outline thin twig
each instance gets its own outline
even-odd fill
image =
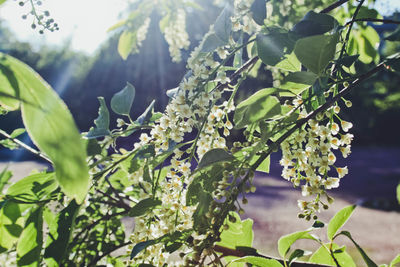
[[[400,21],[392,20],[388,19],[384,19],[366,18],[362,18],[360,19],[354,19],[346,23],[345,26],[346,26],[352,23],[353,22],[377,22],[387,24],[400,24]]]
[[[339,7],[345,3],[349,1],[350,0],[342,0],[338,1],[322,10],[322,11],[319,12],[321,13],[328,13],[338,7]]]
[[[24,143],[16,138],[14,138],[4,131],[0,129],[0,134],[2,135],[16,144],[30,152],[42,158],[52,164],[54,163],[45,155],[39,151],[35,149]]]

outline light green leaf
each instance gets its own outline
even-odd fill
[[[314,84],[314,83],[318,77],[317,75],[311,72],[302,71],[300,72],[294,72],[290,73],[282,80],[282,84],[280,86],[281,89],[286,89],[293,93],[294,94],[299,94]]]
[[[20,205],[10,201],[6,201],[0,210],[0,253],[9,250],[17,241],[23,229],[24,219],[21,215],[22,211]]]
[[[98,98],[100,105],[98,113],[98,116],[94,122],[95,123],[95,127],[91,127],[91,128],[86,136],[88,139],[102,137],[110,134],[109,128],[110,120],[109,115],[110,117],[109,112],[104,99],[103,97],[98,97]]]
[[[28,66],[16,59],[7,55],[1,54],[0,64],[4,70],[5,67],[12,73],[15,79],[12,90],[15,95],[20,95],[22,99],[21,104],[22,116],[25,127],[29,135],[36,146],[50,158],[54,165],[57,179],[64,193],[71,198],[75,198],[78,202],[82,202],[86,195],[89,184],[89,179],[88,168],[86,162],[86,153],[84,145],[71,114],[64,103],[46,82],[35,72]],[[5,90],[2,86],[0,90]]]
[[[110,32],[115,30],[116,29],[123,27],[128,21],[126,20],[122,20],[116,23],[112,26],[107,29],[107,32]]]
[[[340,235],[344,235],[350,239],[356,247],[359,252],[363,258],[368,267],[378,267],[376,263],[372,261],[362,248],[358,245],[352,237],[349,231],[343,231],[338,234]]]
[[[378,34],[374,28],[370,26],[366,27],[361,29],[357,39],[357,40],[359,44],[360,62],[361,61],[366,64],[379,60],[379,55],[377,51],[380,42],[380,38]]]
[[[126,60],[131,52],[136,48],[136,38],[137,40],[136,32],[133,32],[129,30],[124,30],[120,36],[118,44],[118,52],[123,59],[124,60]]]
[[[352,205],[346,207],[342,209],[338,212],[335,215],[330,221],[328,225],[327,234],[329,240],[333,240],[333,239],[337,232],[347,221],[350,217],[356,207],[356,205]]]
[[[277,64],[284,59],[285,54],[291,53],[294,43],[289,37],[287,33],[272,33],[267,35],[263,35],[259,34],[256,39],[257,49],[258,55],[264,64],[273,66]]]
[[[142,200],[138,203],[130,210],[128,215],[131,217],[136,217],[144,215],[145,213],[159,205],[161,205],[162,202],[160,200],[151,198],[147,198]]]
[[[198,166],[198,168],[203,168],[208,166],[217,162],[226,161],[230,161],[234,160],[234,157],[230,153],[225,150],[220,148],[216,148],[208,151],[204,154]]]
[[[227,43],[221,39],[215,34],[210,34],[208,35],[207,35],[201,44],[201,51],[204,52],[212,52],[219,47],[224,45]]]
[[[257,168],[256,170],[261,172],[268,173],[269,173],[270,169],[270,156],[268,156]]]
[[[310,230],[295,232],[281,237],[278,241],[278,251],[281,256],[281,257],[285,258],[285,257],[288,252],[290,248],[297,240],[302,239],[310,239],[315,240],[315,238],[308,233],[312,230],[310,228]]]
[[[232,263],[242,262],[251,264],[255,266],[262,267],[283,267],[283,265],[278,261],[274,259],[269,259],[261,257],[253,256],[248,256],[240,258],[230,261],[229,264],[226,266],[231,266]]]
[[[128,82],[126,86],[122,90],[115,94],[114,95],[111,100],[111,109],[116,113],[122,115],[129,115],[135,96],[135,89],[133,85]]]
[[[231,15],[232,17],[232,8],[228,3],[217,18],[214,24],[214,29],[216,36],[224,42],[227,43],[229,40],[231,32],[232,26]]]
[[[252,13],[253,20],[259,25],[264,25],[264,21],[266,18],[267,14],[266,3],[268,1],[264,0],[255,0],[251,6],[250,10]]]
[[[281,106],[279,101],[276,97],[270,95],[278,91],[274,88],[267,88],[258,91],[247,99],[242,102],[238,105],[234,115],[234,122],[236,128],[240,128],[244,127],[249,124],[256,122],[263,119],[268,119],[280,114],[281,112]]]
[[[0,193],[1,193],[4,187],[8,182],[9,180],[12,176],[12,172],[7,169],[9,167],[5,167],[0,174]]]
[[[222,241],[215,243],[218,245],[225,247],[234,249],[237,247],[251,247],[253,242],[254,237],[254,233],[252,229],[253,224],[253,220],[247,219],[242,221],[239,215],[234,212],[232,212],[229,214],[235,218],[235,222],[231,222],[230,220],[226,219],[225,223],[229,226],[229,230],[223,230],[220,236]]]
[[[44,212],[47,225],[48,224],[50,233],[49,234],[46,242],[46,246],[44,254],[45,261],[48,266],[59,266],[59,263],[61,263],[68,252],[67,249],[70,238],[73,231],[75,218],[79,211],[80,206],[73,200],[69,204],[69,205],[60,212],[55,219],[52,213],[48,214],[49,210]]]
[[[9,135],[13,138],[15,138],[26,132],[27,131],[23,128],[19,128],[17,129],[16,129]]]
[[[292,52],[291,54],[286,54],[284,59],[282,61],[274,66],[280,69],[292,72],[300,71],[301,69],[301,62],[297,59],[296,55]]]
[[[317,35],[309,37],[303,38],[297,41],[294,50],[294,52],[301,63],[305,66],[311,71],[319,75],[324,71],[330,61],[334,59],[335,54],[336,50],[336,45],[338,41],[339,34],[334,34],[332,35]]]
[[[16,250],[17,252],[17,262],[18,266],[40,266],[41,253],[43,242],[43,226],[42,207],[39,206],[31,212],[25,224],[25,226],[18,241]]]
[[[331,245],[329,244],[325,244],[325,246],[326,247],[322,246],[316,251],[315,251],[309,260],[310,263],[323,264],[329,265],[332,266],[336,266],[336,265],[328,249],[327,248]],[[345,251],[346,247],[340,248],[337,244],[333,243],[332,246],[332,250],[334,251],[334,255],[340,266],[352,267],[356,267],[356,265],[353,260],[351,256]]]
[[[6,0],[0,0],[0,4],[1,6],[4,2],[5,3]]]
[[[400,254],[398,254],[390,263],[389,267],[394,267],[398,264],[400,263]]]
[[[400,183],[397,187],[397,199],[400,205]]]

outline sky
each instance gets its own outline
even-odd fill
[[[21,17],[24,13],[24,7],[22,8],[18,5],[18,1],[9,0],[0,7],[0,16],[21,41],[29,41],[38,44],[48,44],[61,45],[71,39],[72,49],[93,54],[98,46],[108,38],[107,29],[114,24],[119,21],[119,16],[126,6],[129,0],[43,0],[43,10],[50,10],[51,16],[59,25],[61,31],[55,32],[46,32],[43,36],[34,31],[30,27],[31,21],[22,20]],[[376,7],[384,15],[390,14],[394,9],[400,10],[400,0],[377,0]]]

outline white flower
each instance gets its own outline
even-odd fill
[[[339,178],[343,178],[344,176],[348,174],[348,172],[347,165],[346,167],[340,168],[336,168]]]
[[[344,132],[348,132],[349,129],[353,127],[353,124],[350,122],[349,122],[342,120],[341,123],[342,128]]]
[[[323,183],[326,189],[330,189],[339,187],[339,183],[340,179],[338,178],[328,177],[325,181],[324,179],[324,183]]]

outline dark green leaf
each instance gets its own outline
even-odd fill
[[[64,193],[71,198],[75,198],[78,202],[82,202],[86,195],[89,184],[89,179],[88,168],[86,162],[86,151],[80,135],[71,114],[64,103],[46,82],[34,71],[28,66],[14,58],[0,53],[0,64],[2,69],[7,68],[12,75],[12,88],[7,88],[1,87],[2,92],[4,90],[22,98],[21,104],[22,116],[27,131],[32,140],[39,149],[50,158],[54,165],[57,179]]]
[[[75,218],[79,210],[79,206],[73,199],[67,207],[62,210],[57,216],[55,220],[47,221],[46,222],[49,226],[49,234],[46,242],[46,246],[44,254],[45,261],[48,266],[59,266],[59,263],[61,263],[68,252],[67,248],[69,243],[70,238],[73,231]]]
[[[327,14],[321,13],[317,13],[313,11],[309,11],[300,22],[293,27],[292,31],[302,37],[305,37],[315,35],[319,35],[323,34],[332,30],[337,24],[336,20],[331,16]]]
[[[310,263],[322,264],[332,266],[336,266],[336,264],[333,259],[328,249],[327,248],[331,245],[329,244],[325,244],[325,246],[321,246],[317,251],[315,251],[309,260]],[[349,254],[345,251],[345,246],[343,250],[339,250],[338,251],[339,247],[337,244],[333,243],[332,246],[332,250],[338,252],[334,252],[334,255],[340,266],[352,267],[356,267],[356,266],[353,260]]]
[[[142,200],[138,203],[129,211],[128,215],[131,217],[136,217],[144,215],[144,214],[150,210],[151,210],[162,203],[160,200],[149,198]]]
[[[143,250],[144,250],[149,246],[153,245],[155,243],[154,240],[148,240],[150,241],[146,241],[138,243],[134,246],[131,252],[130,258],[131,260],[138,254]]]
[[[230,161],[234,160],[234,158],[230,153],[225,150],[220,148],[216,148],[208,151],[204,154],[198,166],[198,168],[203,168],[213,164],[217,162],[226,161]]]
[[[390,41],[400,41],[400,26],[398,26],[397,29],[390,34],[384,38],[385,40]]]
[[[356,207],[356,205],[352,205],[346,207],[342,209],[338,212],[335,215],[330,221],[328,225],[327,234],[329,240],[333,240],[333,239],[337,232],[347,221],[350,217]]]
[[[271,33],[267,35],[263,35],[259,34],[256,39],[258,55],[264,64],[273,66],[275,65],[284,59],[285,54],[290,54],[294,46],[294,42],[290,39],[287,33]]]
[[[278,250],[281,257],[285,258],[285,257],[288,252],[290,248],[297,240],[302,239],[310,239],[315,240],[315,238],[308,233],[312,230],[307,230],[305,231],[301,231],[286,235],[281,237],[278,241]]]
[[[214,29],[216,36],[224,42],[227,43],[229,40],[232,27],[231,17],[232,15],[232,8],[228,3],[217,18],[214,24]]]
[[[186,196],[186,205],[190,206],[194,205],[199,202],[199,192],[200,194],[203,189],[202,186],[198,183],[192,182],[188,187],[188,188]]]
[[[209,211],[210,205],[213,200],[210,193],[208,193],[202,192],[199,197],[199,203],[194,213],[193,214],[193,228],[198,232],[202,234],[204,234],[207,229],[208,225],[208,222],[206,216],[205,218],[205,214]]]
[[[345,67],[349,68],[359,57],[359,55],[354,55],[350,56],[346,56],[341,58],[336,61],[336,64],[345,66]]]
[[[122,90],[115,94],[114,95],[111,100],[111,109],[116,113],[122,115],[129,115],[135,96],[135,89],[133,85],[128,82],[126,86]]]
[[[110,121],[110,117],[109,112],[107,106],[103,97],[98,97],[99,102],[100,104],[97,118],[94,122],[96,126],[91,128],[86,136],[88,138],[96,138],[105,136],[110,134],[109,127]]]
[[[226,44],[226,42],[225,42],[219,38],[216,34],[210,34],[206,36],[201,45],[201,51],[204,52],[212,52],[219,47],[220,47]]]
[[[356,247],[359,252],[363,258],[368,267],[378,267],[376,263],[372,261],[362,248],[358,245],[352,237],[351,234],[347,231],[343,231],[338,234],[340,235],[344,235],[348,237],[353,243]]]
[[[267,15],[266,12],[267,12],[266,5],[267,0],[255,0],[251,6],[250,10],[252,13],[253,20],[259,25],[264,25],[264,20],[265,20]]]
[[[301,249],[295,249],[297,250],[293,251],[289,257],[288,262],[290,267],[290,263],[301,257],[303,257],[305,253],[305,251]]]
[[[0,174],[0,193],[1,193],[4,187],[8,182],[9,180],[12,176],[12,172],[8,170],[7,171],[7,167],[5,168],[4,168],[2,172]]]
[[[6,195],[11,198],[20,200],[25,201],[39,201],[49,199],[51,193],[57,189],[58,185],[55,178],[55,173],[38,173],[24,178],[11,185],[8,189]]]
[[[336,50],[336,45],[338,41],[339,34],[334,34],[332,35],[317,35],[300,39],[296,43],[294,51],[299,61],[311,71],[319,75],[324,71],[330,61],[334,58]]]
[[[18,266],[40,266],[41,253],[43,242],[43,224],[42,207],[38,207],[31,212],[25,224],[25,226],[18,241],[16,249],[17,253],[17,262]]]
[[[94,156],[100,154],[102,152],[101,147],[98,143],[96,139],[86,139],[84,140],[86,143],[86,150],[89,157],[92,156]]]
[[[138,117],[136,121],[139,125],[143,125],[146,121],[147,123],[151,117],[153,113],[153,109],[155,102],[155,100],[153,100],[146,109],[143,113],[143,114]]]
[[[20,206],[14,202],[6,201],[3,205],[0,211],[0,253],[4,252],[11,248],[15,244],[19,237],[23,229],[24,218],[22,217],[21,212],[22,212]]]
[[[356,19],[374,19],[379,18],[380,15],[379,14],[377,10],[373,9],[371,9],[365,6],[361,6],[358,12]],[[361,23],[363,23],[362,21]]]
[[[322,228],[326,225],[322,222],[320,221],[315,221],[313,225],[312,226],[312,227],[317,228]]]

